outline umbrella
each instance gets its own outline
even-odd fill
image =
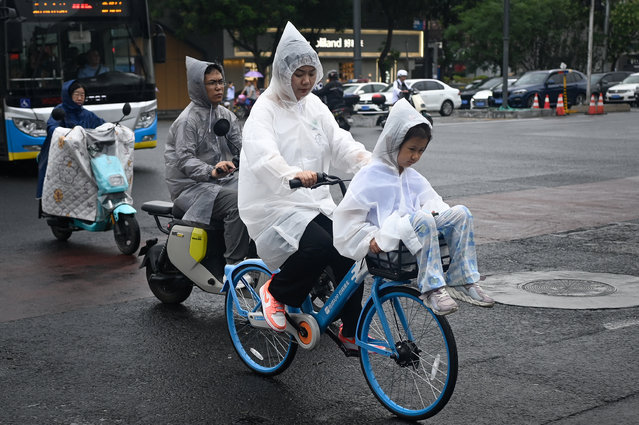
[[[264,76],[258,71],[248,71],[244,76],[244,77],[251,78],[261,78]]]

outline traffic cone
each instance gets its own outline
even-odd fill
[[[533,105],[532,104],[532,109],[539,109],[539,101],[537,93],[535,93]]]
[[[601,93],[600,93],[598,98],[597,107],[597,113],[600,114],[604,114],[604,108],[603,97]]]
[[[556,115],[559,116],[564,116],[565,114],[563,98],[563,94],[560,93],[558,97],[558,99],[556,109]]]
[[[551,109],[550,104],[549,96],[550,95],[546,94],[544,102],[544,109]]]
[[[592,115],[597,114],[597,108],[594,94],[592,94],[591,97],[589,108],[587,114]]]

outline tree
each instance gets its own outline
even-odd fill
[[[268,66],[272,63],[273,55],[287,21],[291,21],[300,30],[309,29],[309,39],[316,40],[321,29],[343,27],[351,15],[341,11],[349,2],[334,0],[260,0],[259,5],[253,0],[218,0],[214,2],[207,0],[158,0],[150,3],[155,16],[161,16],[164,10],[179,11],[172,16],[178,27],[177,35],[183,37],[188,33],[210,34],[220,29],[226,30],[235,45],[251,53],[259,71],[264,74]],[[266,34],[269,28],[275,28],[275,33]]]
[[[621,55],[629,53],[636,53],[639,49],[639,0],[621,1],[616,3],[611,11],[610,18],[610,30],[608,50],[608,55],[611,60],[612,64],[615,64]]]
[[[511,69],[515,71],[556,68],[563,62],[572,68],[585,69],[587,60],[587,36],[588,10],[576,0],[511,0],[509,45]],[[502,34],[503,24],[503,0],[486,0],[478,3],[474,8],[462,10],[458,6],[459,22],[446,29],[445,38],[457,51],[457,60],[466,63],[472,70],[482,67],[501,69],[503,46]]]

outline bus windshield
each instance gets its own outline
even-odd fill
[[[7,87],[10,91],[61,89],[62,82],[72,79],[80,79],[95,92],[111,91],[117,87],[128,90],[124,87],[154,85],[153,65],[151,58],[151,44],[149,38],[141,32],[141,25],[133,25],[117,22],[78,22],[39,20],[35,22],[25,21],[22,25],[23,51],[19,53],[10,53]]]

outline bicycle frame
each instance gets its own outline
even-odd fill
[[[309,295],[300,308],[287,307],[288,313],[294,315],[300,313],[312,316],[319,328],[321,334],[325,333],[329,326],[339,315],[347,302],[369,274],[365,260],[355,263],[330,296],[319,311],[315,311]],[[362,319],[361,314],[358,322],[358,330],[356,334],[356,344],[372,352],[390,357],[397,354],[395,346],[395,342],[379,298],[379,292],[388,286],[406,285],[410,281],[389,281],[382,277],[374,276],[371,292],[364,305],[372,302],[380,317],[384,333],[387,339],[388,343],[376,340],[365,342],[360,339],[359,327]],[[233,302],[240,313],[246,317],[261,311],[262,307],[260,302],[250,311],[245,310],[241,304],[236,291],[231,291]],[[233,266],[226,265],[225,276],[232,276],[233,270],[242,265],[252,265],[267,268],[263,261],[258,259],[250,259]],[[412,338],[406,318],[400,308],[396,305],[402,325],[408,334]],[[231,282],[227,279],[221,292],[227,292],[230,288]],[[247,287],[251,292],[255,292],[253,288]],[[255,320],[255,315],[250,317]]]

